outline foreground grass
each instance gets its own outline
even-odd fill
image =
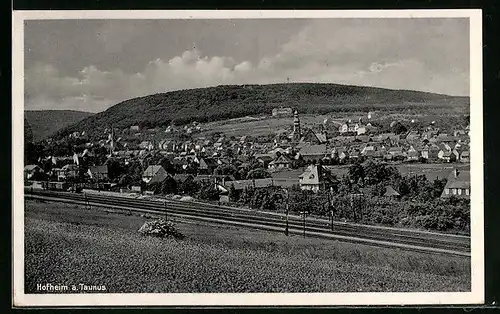
[[[286,237],[280,234],[195,223],[178,223],[178,227],[188,238],[182,241],[146,237],[138,234],[137,230],[148,219],[143,217],[112,214],[96,210],[89,211],[72,205],[26,201],[25,228],[25,288],[27,293],[36,293],[36,285],[40,283],[65,284],[105,285],[108,292],[344,292],[371,291],[470,291],[470,259],[438,256],[335,242],[329,240]]]

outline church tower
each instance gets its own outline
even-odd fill
[[[298,142],[300,140],[301,136],[300,121],[297,110],[296,109],[294,113],[293,128],[293,132],[292,139],[294,142]]]

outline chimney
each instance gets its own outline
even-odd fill
[[[454,177],[457,178],[458,178],[459,173],[458,169],[455,168],[454,171]]]

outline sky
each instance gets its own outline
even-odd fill
[[[372,86],[396,89],[406,89],[461,96],[469,96],[469,20],[462,18],[402,18],[398,19],[350,18],[325,19],[147,20],[33,20],[25,22],[25,109],[33,110],[52,109],[64,109],[99,112],[130,98],[175,90],[230,84],[263,84],[291,82],[317,82]]]

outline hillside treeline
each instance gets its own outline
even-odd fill
[[[305,114],[321,114],[332,112],[371,110],[395,110],[437,108],[468,108],[469,98],[448,96],[414,91],[380,89],[382,88],[353,86],[332,84],[296,83],[293,84],[222,86],[169,92],[131,99],[120,103],[105,111],[83,120],[58,132],[58,136],[64,136],[72,132],[84,130],[91,134],[111,126],[123,128],[138,124],[141,128],[164,127],[171,124],[180,125],[194,121],[205,122],[234,118],[264,113],[269,114],[274,107],[285,106],[294,108]]]

